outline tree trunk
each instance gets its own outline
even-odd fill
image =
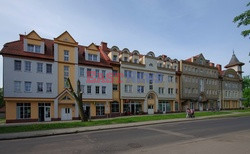
[[[82,122],[84,121],[88,121],[88,116],[87,112],[83,110],[82,94],[80,87],[80,82],[78,79],[77,84],[77,94],[74,90],[71,83],[69,78],[66,80],[68,81],[70,93],[72,94],[76,101],[78,106],[80,117]]]

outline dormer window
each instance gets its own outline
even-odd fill
[[[162,67],[162,63],[158,63],[158,67]]]
[[[124,57],[124,61],[128,61],[128,57]]]
[[[28,44],[27,51],[30,52],[40,53],[41,51],[41,46],[40,45],[36,45]]]
[[[97,61],[97,55],[93,54],[88,54],[88,60],[91,61]]]
[[[134,63],[138,63],[138,59],[134,59]]]
[[[117,61],[117,55],[113,55],[113,61]]]

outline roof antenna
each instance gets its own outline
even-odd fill
[[[233,56],[235,53],[234,48],[233,50]]]

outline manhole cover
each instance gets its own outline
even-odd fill
[[[139,148],[143,146],[137,143],[129,143],[128,146],[132,148]]]

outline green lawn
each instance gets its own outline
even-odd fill
[[[126,123],[139,122],[157,120],[176,119],[181,118],[185,118],[186,114],[184,113],[178,113],[176,114],[168,114],[162,115],[164,114],[156,115],[139,116],[127,117],[121,117],[112,119],[98,120],[87,122],[70,122],[58,123],[34,124],[28,125],[14,126],[10,126],[0,127],[0,133],[4,133],[23,132],[30,131],[47,130],[51,129],[70,128],[78,127],[95,126],[102,125],[117,124]],[[195,115],[196,117],[209,116],[220,115],[233,113],[228,111],[226,112],[222,111],[220,112],[196,112]]]
[[[5,118],[0,118],[0,124],[5,123]]]

